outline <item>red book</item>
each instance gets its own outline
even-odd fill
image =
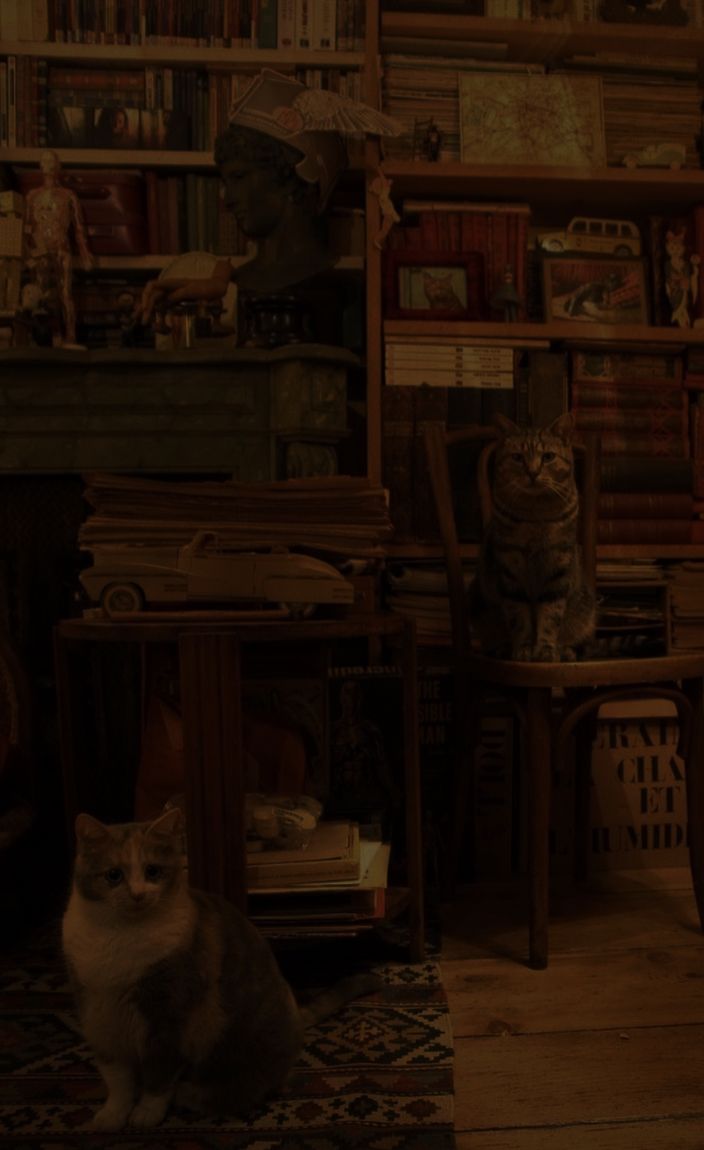
[[[656,518],[642,519],[606,518],[597,520],[597,542],[605,544],[610,543],[686,543],[692,541],[692,527],[699,525],[691,519]],[[704,529],[701,537],[704,539]],[[704,523],[700,525],[704,528]]]
[[[686,441],[688,440],[688,410],[686,405],[678,410],[661,407],[645,407],[637,409],[610,407],[573,407],[577,431],[610,429],[627,433],[643,433],[648,432],[655,437],[679,435]]]
[[[693,495],[688,492],[648,492],[601,492],[598,497],[598,516],[604,519],[643,519],[654,518],[691,519],[695,509]]]
[[[603,456],[619,455],[624,456],[628,455],[655,458],[689,458],[690,452],[688,438],[684,439],[680,434],[665,430],[650,433],[636,432],[632,434],[625,430],[607,429],[600,436],[601,451]]]
[[[607,383],[574,381],[571,388],[572,400],[572,408],[612,408],[623,410],[654,407],[679,410],[687,407],[688,399],[679,384],[669,385],[643,383],[623,385],[619,383]]]

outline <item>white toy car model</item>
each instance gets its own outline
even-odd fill
[[[627,153],[623,159],[623,164],[629,168],[642,167],[653,167],[678,169],[684,165],[686,160],[686,149],[684,144],[662,141],[646,146],[637,152]]]
[[[92,601],[101,604],[109,615],[139,611],[147,605],[176,605],[240,601],[247,604],[275,604],[285,607],[292,616],[310,615],[317,604],[350,605],[354,597],[353,585],[333,566],[314,557],[282,550],[260,551],[225,551],[220,549],[214,532],[200,531],[184,546],[101,548],[95,552],[93,565],[79,574],[80,583]]]

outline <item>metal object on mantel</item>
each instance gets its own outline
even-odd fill
[[[360,364],[357,356],[347,350],[316,343],[271,349],[237,348],[157,352],[149,350],[69,351],[58,349],[9,349],[0,355],[0,472],[18,471],[79,473],[88,470],[226,473],[239,480],[258,481],[337,472],[337,446],[347,434],[347,372]]]

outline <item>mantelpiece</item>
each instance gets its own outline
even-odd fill
[[[250,348],[194,349],[166,352],[133,349],[117,350],[10,349],[0,355],[0,472],[80,472],[93,469],[155,471],[225,471],[237,479],[254,481],[336,472],[336,447],[347,433],[347,381],[349,371],[359,365],[358,357],[344,349],[317,344],[300,344],[270,350]]]

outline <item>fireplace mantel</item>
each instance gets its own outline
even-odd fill
[[[78,473],[93,469],[123,471],[205,471],[230,473],[235,479],[255,481],[336,472],[336,447],[347,433],[347,373],[360,365],[358,357],[344,349],[317,344],[300,344],[268,350],[255,348],[195,349],[165,352],[139,349],[85,351],[57,349],[10,349],[0,354],[0,473]]]

